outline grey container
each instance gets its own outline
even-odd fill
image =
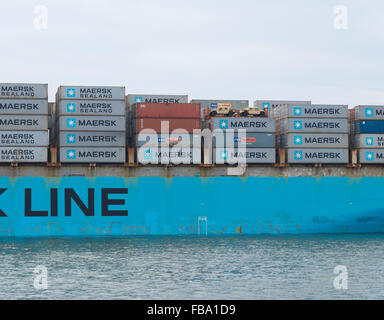
[[[105,101],[99,100],[61,100],[59,103],[59,115],[86,115],[93,116],[91,115],[110,116],[125,116],[125,102],[120,100]]]
[[[177,147],[169,148],[161,148],[151,147],[149,148],[145,147],[141,147],[136,149],[137,158],[137,162],[141,164],[199,164],[201,163],[201,148],[196,148],[183,147],[181,148]]]
[[[290,149],[287,149],[287,155],[288,163],[295,163],[306,164],[315,163],[344,164],[348,163],[349,159],[349,149],[326,148],[322,149],[318,148],[319,149],[313,148],[294,148]]]
[[[125,100],[125,87],[98,86],[60,86],[58,90],[57,97],[58,100],[66,99],[87,100]]]
[[[276,150],[273,148],[213,148],[213,162],[216,164],[229,164],[244,163],[257,164],[276,163]]]
[[[192,98],[191,103],[196,103],[200,104],[202,109],[205,109],[206,107],[210,108],[217,107],[218,104],[221,103],[227,104],[231,104],[232,109],[243,109],[249,107],[249,101],[247,100],[227,100],[213,99],[215,100],[207,99],[193,99]]]
[[[75,147],[60,147],[60,162],[65,163],[124,163],[126,160],[126,149],[119,147]]]
[[[46,129],[46,131],[0,131],[0,146],[49,146],[49,133]]]
[[[17,130],[21,130],[25,131],[34,130],[43,131],[48,130],[48,115],[44,116],[42,115],[38,116],[32,115],[1,115],[0,120],[0,130],[6,130],[10,131]]]
[[[17,83],[0,83],[0,99],[48,99],[48,84],[39,84]]]
[[[348,119],[348,105],[287,105],[283,105],[278,108],[279,112],[275,117],[282,118],[329,118],[333,119],[337,118]]]
[[[27,100],[21,99],[0,99],[0,115],[7,114],[11,114],[34,115],[48,115],[48,100],[31,99]]]
[[[248,132],[242,135],[240,135],[237,133],[232,132],[228,131],[219,132],[213,134],[213,147],[224,148],[224,147],[231,148],[237,148],[241,143],[241,147],[254,148],[275,148],[275,133],[256,133]]]
[[[244,118],[238,117],[214,117],[210,119],[210,126],[211,130],[222,129],[220,130],[235,129],[233,130],[240,129],[246,129],[247,132],[265,132],[274,133],[276,130],[275,120],[270,118],[256,117],[252,118],[242,117]]]
[[[31,163],[40,163],[48,161],[48,147],[25,147],[17,146],[15,147],[0,147],[0,162],[18,162],[22,163],[26,162]]]
[[[352,135],[353,141],[353,147],[356,148],[384,148],[384,134],[358,134],[356,135]]]
[[[283,105],[311,105],[311,101],[293,100],[255,100],[254,103],[254,107],[257,107],[261,109],[268,108],[269,110],[272,109],[276,108]]]
[[[384,149],[359,149],[359,163],[366,164],[379,164],[384,163]]]
[[[125,131],[125,117],[111,116],[59,116],[59,130],[62,131]]]
[[[297,132],[314,133],[348,133],[348,119],[320,119],[298,118],[287,118],[280,120],[280,133],[293,133]]]
[[[133,104],[142,102],[146,103],[171,103],[169,104],[176,103],[188,103],[188,95],[165,95],[145,94],[128,94],[127,97],[127,105],[130,106],[135,105]]]
[[[126,147],[126,136],[125,132],[88,132],[68,131],[64,132],[62,131],[59,135],[59,146],[68,146],[97,147],[103,146],[108,147]]]
[[[372,105],[363,106],[359,105],[354,108],[354,116],[356,120],[384,120],[384,106]]]
[[[328,133],[307,133],[303,134],[299,133],[296,134],[291,133],[279,136],[280,146],[286,148],[303,148],[301,147],[310,148],[349,148],[348,134],[340,134],[336,133],[332,134]]]
[[[169,135],[153,134],[140,133],[136,135],[135,140],[135,144],[137,147],[141,147],[145,145],[145,147],[171,147],[176,145],[176,143],[178,147],[190,147],[188,146],[201,147],[201,134],[174,134],[170,133]]]

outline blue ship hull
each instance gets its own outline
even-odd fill
[[[384,232],[384,177],[378,177],[216,177],[35,177],[0,177],[0,236],[33,237],[62,236],[66,237],[87,236],[172,235],[287,234],[312,233],[377,232]]]

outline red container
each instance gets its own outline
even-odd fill
[[[167,122],[169,126],[169,133],[176,129],[184,129],[189,133],[193,133],[193,129],[200,129],[201,127],[200,123],[200,119],[171,119],[145,118],[136,119],[136,133],[138,133],[144,129],[152,129],[159,133],[161,132],[161,122]]]
[[[161,103],[152,104],[148,103],[137,103],[135,107],[136,109],[136,118],[177,118],[200,119],[200,104],[192,103],[163,104]]]

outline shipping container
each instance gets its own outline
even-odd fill
[[[249,101],[247,100],[223,100],[217,99],[213,100],[209,99],[192,99],[191,102],[192,103],[200,104],[201,108],[201,109],[205,109],[207,107],[211,109],[212,108],[217,108],[219,103],[220,104],[230,104],[232,109],[238,110],[241,109],[248,108],[249,106]]]
[[[286,148],[335,148],[349,148],[348,138],[348,134],[340,134],[336,133],[332,134],[328,133],[309,133],[303,134],[299,133],[291,133],[279,136],[279,146]]]
[[[48,115],[44,116],[42,115],[38,116],[34,115],[0,115],[0,130],[14,131],[15,130],[26,130],[24,131],[34,130],[43,131],[48,130]]]
[[[48,100],[30,99],[29,100],[23,99],[0,99],[0,115],[9,114],[35,115],[48,115]]]
[[[131,106],[137,103],[151,103],[149,104],[158,103],[172,104],[175,103],[188,103],[188,95],[167,95],[139,94],[128,94],[127,97],[127,106]]]
[[[135,123],[136,127],[136,133],[138,133],[142,130],[147,129],[151,129],[160,134],[162,124],[169,127],[169,132],[172,132],[177,129],[181,129],[185,131],[184,133],[194,133],[193,130],[196,129],[200,129],[200,119],[169,119],[147,118],[143,118],[139,119],[136,119]]]
[[[362,134],[352,135],[353,143],[353,147],[356,148],[384,148],[384,133],[382,134]]]
[[[137,133],[135,141],[135,146],[140,147],[144,146],[147,147],[172,147],[176,145],[179,147],[190,147],[188,146],[201,147],[201,134],[163,134],[165,135],[157,134],[147,134],[143,133],[138,135]]]
[[[239,118],[233,117],[215,117],[210,119],[210,126],[211,130],[222,129],[220,130],[233,129],[245,129],[249,132],[267,132],[274,133],[276,130],[275,119],[265,118],[260,117],[258,118],[251,118],[243,117],[245,118],[237,117]]]
[[[359,149],[358,154],[359,152],[359,163],[366,164],[379,164],[384,163],[384,149]]]
[[[348,105],[288,105],[284,105],[277,108],[279,111],[275,117],[280,119],[285,118],[329,118],[333,119],[337,118],[348,119]]]
[[[344,164],[348,163],[349,159],[349,149],[323,148],[324,149],[316,148],[304,148],[300,149],[296,148],[287,149],[287,155],[288,163],[294,163],[307,164],[311,163],[338,164]]]
[[[42,163],[48,161],[48,147],[28,147],[14,146],[12,147],[0,147],[0,162],[18,162],[22,163],[26,162],[31,163]]]
[[[356,120],[358,121],[354,121],[352,126],[351,127],[351,132],[354,133],[384,133],[384,120]]]
[[[240,163],[258,164],[276,163],[276,150],[273,148],[213,148],[213,162],[216,164],[233,164]]]
[[[125,117],[113,116],[59,116],[59,125],[60,131],[121,131],[125,131]]]
[[[201,164],[201,148],[177,147],[168,148],[144,147],[139,147],[137,150],[137,159],[138,163],[143,164],[175,164],[173,165],[182,164]]]
[[[118,147],[60,147],[60,162],[65,163],[124,163],[126,160],[126,148]]]
[[[212,135],[212,139],[213,147],[224,148],[236,148],[240,145],[241,147],[254,148],[275,148],[275,133],[259,133],[247,132],[243,134],[238,134],[234,129],[232,133],[231,130],[222,131],[224,130],[218,130],[218,132],[213,131]]]
[[[363,106],[359,105],[361,106],[356,106],[354,109],[354,119],[359,120],[384,120],[384,106],[371,105]]]
[[[63,99],[92,100],[125,100],[125,87],[101,86],[60,86],[58,90],[57,99],[61,100]]]
[[[348,119],[320,119],[298,118],[287,118],[279,121],[280,127],[280,133],[306,132],[307,133],[348,133]]]
[[[135,118],[179,118],[200,119],[200,108],[199,104],[191,103],[155,104],[143,103],[139,103],[134,106],[133,110]]]
[[[17,83],[0,83],[0,98],[3,99],[48,99],[48,84],[39,84]]]
[[[270,110],[274,110],[283,105],[300,105],[302,106],[307,105],[311,105],[311,101],[289,100],[255,100],[253,105],[255,106],[253,107],[257,107],[262,110],[266,109],[270,112],[272,111]]]
[[[44,131],[0,131],[0,146],[49,146],[49,134],[48,130]]]
[[[59,103],[59,115],[85,115],[120,116],[125,116],[125,102],[121,100],[104,101],[100,100],[61,100]]]
[[[125,132],[89,132],[69,131],[64,132],[60,132],[59,137],[59,146],[71,146],[94,147],[98,147],[102,146],[109,147],[126,147],[126,136]]]

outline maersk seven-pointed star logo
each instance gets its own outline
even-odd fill
[[[139,103],[143,102],[143,98],[139,96],[137,96],[134,98],[134,102],[137,103]]]
[[[224,150],[220,152],[220,159],[223,160],[227,160],[228,158],[228,151]]]
[[[67,158],[70,159],[76,159],[76,151],[74,150],[68,150],[67,153]]]
[[[294,144],[297,145],[302,145],[302,136],[294,136]]]
[[[76,111],[76,107],[75,103],[68,103],[67,106],[67,112],[74,112]]]
[[[297,130],[301,130],[302,128],[302,122],[301,120],[298,120],[294,121],[294,129]]]
[[[270,103],[268,102],[264,102],[262,103],[262,107],[264,110],[266,107],[268,111],[270,108]]]
[[[374,113],[373,108],[365,108],[365,116],[368,117],[373,117]]]
[[[294,107],[294,115],[297,116],[301,116],[302,114],[302,108],[300,107]]]
[[[76,120],[73,118],[68,118],[67,121],[67,127],[70,128],[75,128],[76,126]]]
[[[294,159],[297,160],[302,160],[303,158],[303,152],[301,151],[295,151],[294,154]]]
[[[152,152],[149,148],[148,150],[145,150],[144,153],[144,159],[152,159]]]
[[[219,125],[221,129],[227,129],[228,127],[228,120],[220,120]]]
[[[76,97],[76,90],[73,88],[68,88],[67,91],[67,97]]]
[[[76,135],[74,134],[68,134],[67,137],[67,143],[72,144],[76,142]]]
[[[367,161],[371,161],[374,160],[374,152],[366,152],[366,159]]]
[[[373,145],[373,141],[374,141],[373,137],[366,137],[366,145]]]

